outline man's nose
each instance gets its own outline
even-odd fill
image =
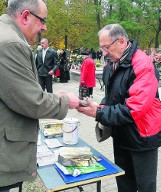
[[[47,30],[47,28],[46,24],[43,24],[42,26],[42,30],[45,31]]]
[[[103,51],[103,56],[106,56],[110,53],[108,51],[104,50]]]

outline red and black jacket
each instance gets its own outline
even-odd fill
[[[115,146],[132,150],[137,151],[148,150],[159,147],[161,144],[161,103],[158,97],[157,90],[158,92],[158,80],[156,76],[156,70],[152,62],[151,58],[147,56],[144,52],[138,49],[137,45],[135,41],[131,41],[132,45],[131,49],[129,53],[123,63],[112,73],[111,62],[104,69],[103,79],[106,89],[104,101],[105,107],[97,109],[96,120],[97,121],[104,125],[112,127],[112,135]]]

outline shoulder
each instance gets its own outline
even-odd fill
[[[133,54],[132,59],[132,65],[135,71],[135,69],[138,69],[142,70],[149,69],[153,69],[154,67],[152,60],[146,53],[139,49],[137,49],[137,51]]]
[[[155,68],[151,58],[142,51],[141,50],[137,50],[134,54],[132,58],[132,62],[131,64],[135,75],[138,80],[141,78],[143,81],[146,78],[152,78],[155,74]],[[144,79],[143,77],[144,75]]]
[[[48,50],[51,52],[57,53],[56,52],[56,50],[50,47],[49,48]]]
[[[58,55],[56,50],[52,48],[49,48],[49,49],[52,54],[57,56]]]

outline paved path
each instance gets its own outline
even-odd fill
[[[73,117],[78,118],[80,122],[79,133],[79,137],[86,141],[88,143],[105,156],[111,161],[114,162],[113,153],[112,140],[111,138],[99,144],[96,140],[94,126],[95,128],[95,120],[92,118],[79,113],[75,110],[69,110],[67,117]],[[70,80],[68,83],[58,83],[54,82],[53,84],[53,88],[54,92],[58,90],[67,90],[68,92],[72,92],[76,94],[78,97],[78,89],[79,83],[75,81]],[[117,192],[117,189],[115,179],[110,179],[102,182],[102,192]],[[100,90],[100,86],[98,82],[96,88],[94,88],[93,101],[100,102],[102,97],[104,96],[104,92]],[[158,172],[157,192],[161,192],[161,149],[159,149]],[[89,184],[91,185],[83,186],[84,192],[95,192],[96,190],[96,184]],[[37,192],[35,191],[41,192],[39,191],[44,192],[43,188],[35,189],[37,188],[33,186],[27,190],[24,189],[23,192]],[[63,192],[79,192],[78,188],[75,188],[70,190],[66,190]],[[38,186],[42,186],[41,182]],[[12,190],[12,192],[16,192],[16,190]]]

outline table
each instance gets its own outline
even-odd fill
[[[37,171],[40,178],[44,184],[46,188],[47,192],[52,191],[56,192],[77,187],[81,190],[80,191],[82,190],[82,186],[85,185],[93,183],[96,183],[97,185],[97,192],[101,192],[101,181],[107,179],[113,178],[114,177],[119,176],[124,174],[124,171],[116,165],[111,162],[106,158],[106,160],[116,168],[118,172],[114,174],[108,175],[103,176],[90,179],[82,181],[66,184],[62,177],[60,175],[54,167],[53,165],[50,165],[42,167],[38,167]],[[90,147],[90,148],[92,152],[95,156],[101,156],[105,158],[105,157],[96,150],[81,139],[79,137],[79,140],[77,144],[73,145],[67,145],[63,144],[63,139],[62,137],[58,137],[60,138],[56,138],[66,147],[66,146],[73,147],[84,147],[82,146]]]

